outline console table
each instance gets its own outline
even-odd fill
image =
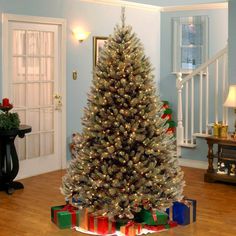
[[[19,129],[9,130],[0,130],[0,191],[5,191],[9,194],[12,194],[16,189],[20,189],[24,188],[23,184],[19,182],[13,181],[16,176],[17,176],[19,169],[19,162],[17,154],[14,143],[14,141],[17,135],[21,138],[22,138],[26,135],[24,134],[31,132],[31,127],[26,125],[20,125]]]
[[[225,182],[236,183],[236,176],[231,176],[227,174],[220,174],[215,170],[213,166],[213,161],[215,157],[219,161],[229,161],[236,164],[236,149],[233,154],[231,150],[232,155],[231,156],[227,156],[225,157],[220,155],[220,154],[222,147],[231,149],[235,147],[236,148],[236,139],[230,138],[232,137],[224,138],[220,138],[212,136],[210,136],[205,138],[207,142],[208,146],[208,156],[207,154],[208,162],[208,168],[204,176],[204,181],[207,182],[223,181]],[[213,148],[214,144],[218,146],[218,152],[214,155]]]

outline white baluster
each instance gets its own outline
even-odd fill
[[[188,125],[189,127],[188,121],[188,117],[189,113],[188,110],[189,104],[188,106],[189,94],[188,90],[189,88],[189,83],[187,80],[185,87],[185,125],[184,129],[185,131],[185,135],[184,142],[187,143],[188,139]]]
[[[176,85],[178,92],[178,116],[177,114],[178,123],[176,132],[177,144],[177,156],[181,156],[181,146],[180,146],[183,142],[183,135],[184,131],[183,122],[182,99],[182,87],[183,89],[182,80],[182,73],[178,73],[177,76],[176,81]]]
[[[218,91],[218,77],[219,73],[218,75],[219,70],[218,72],[219,66],[219,62],[217,58],[215,66],[215,92],[214,96],[215,94],[215,100],[214,98],[215,102],[215,122],[218,123],[218,94],[219,96]]]
[[[202,90],[203,84],[202,86],[203,80],[203,73],[201,70],[200,75],[200,83],[199,87],[200,85],[199,90],[199,133],[202,134],[202,114],[203,116],[202,111]]]
[[[194,128],[194,77],[192,77],[191,82],[191,144],[193,144],[193,140]]]
[[[208,130],[209,118],[209,69],[207,66],[206,71],[206,134],[208,134]]]
[[[226,67],[225,68],[225,87],[228,88],[229,87],[228,76],[228,53],[226,53],[225,56]],[[225,121],[228,126],[228,107],[225,107]],[[226,89],[225,93],[226,91],[225,98],[226,98],[228,90],[227,92],[227,89]]]

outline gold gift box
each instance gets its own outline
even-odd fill
[[[228,132],[228,125],[224,125],[219,123],[214,123],[213,130],[213,135],[216,137],[227,138]]]

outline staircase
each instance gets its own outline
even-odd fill
[[[211,127],[214,123],[218,123],[220,120],[224,124],[228,124],[228,110],[223,105],[224,102],[227,95],[228,87],[228,62],[227,60],[228,52],[227,46],[218,53],[187,76],[183,77],[181,73],[177,73],[176,84],[178,95],[178,103],[177,126],[176,132],[177,142],[177,155],[181,157],[181,147],[193,148],[196,147],[196,137],[205,137],[211,135]]]

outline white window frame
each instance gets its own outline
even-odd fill
[[[202,51],[201,64],[203,64],[207,60],[209,55],[208,48],[208,38],[209,32],[208,34],[209,28],[208,24],[209,26],[208,20],[209,22],[208,16],[192,16],[188,17],[176,17],[172,18],[172,50],[173,50],[172,54],[173,58],[172,60],[173,64],[173,73],[176,74],[180,72],[183,74],[189,74],[195,69],[183,69],[181,65],[181,59],[182,57],[181,52],[182,44],[181,46],[182,38],[182,25],[185,24],[194,24],[195,17],[202,17],[201,22],[203,30],[202,40],[203,42],[201,46],[202,47]],[[200,45],[196,46],[200,48]],[[189,48],[191,47],[190,45]]]

